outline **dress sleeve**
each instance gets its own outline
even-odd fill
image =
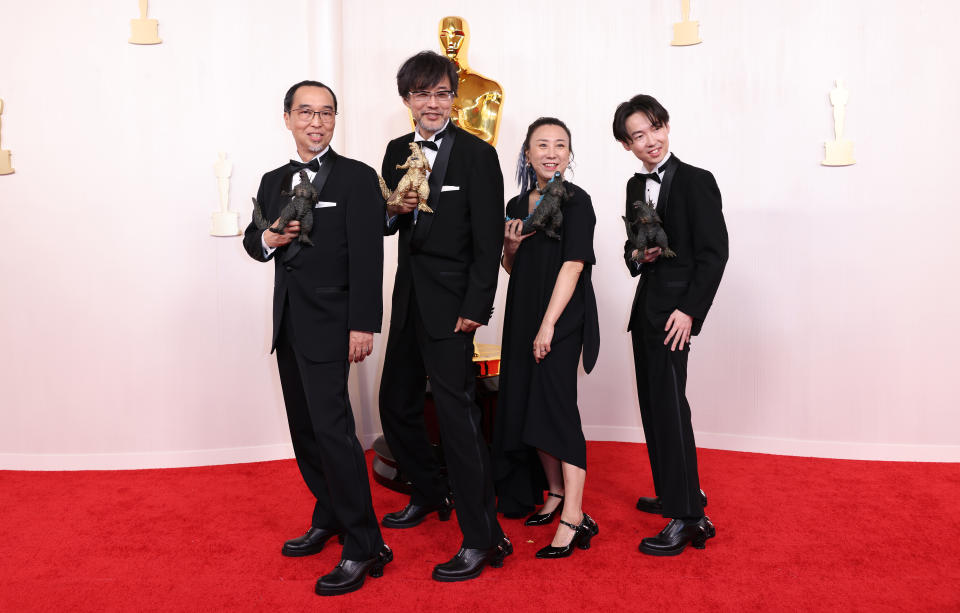
[[[574,195],[566,204],[563,211],[562,244],[562,261],[576,260],[588,264],[595,264],[595,257],[593,244],[596,219],[590,196],[581,190],[577,189]]]

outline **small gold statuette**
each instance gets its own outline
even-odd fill
[[[830,101],[833,107],[835,140],[825,142],[825,159],[820,162],[825,166],[846,166],[856,164],[853,155],[853,142],[842,138],[845,124],[845,109],[849,96],[849,91],[844,87],[842,79],[837,78],[836,86],[830,93]]]
[[[386,206],[394,206],[400,203],[407,192],[413,191],[418,193],[418,210],[428,213],[434,213],[433,209],[427,205],[430,191],[428,181],[428,175],[431,171],[430,163],[417,143],[412,141],[409,145],[411,152],[404,164],[395,167],[407,171],[399,182],[391,198],[391,193],[382,177],[378,177],[382,194],[386,201]]]
[[[131,35],[128,42],[132,44],[146,45],[157,44],[162,42],[158,35],[158,19],[147,19],[147,10],[148,0],[139,0],[140,19],[131,19]]]
[[[492,145],[496,144],[501,116],[500,111],[503,99],[502,88],[498,83],[471,70],[467,62],[467,49],[469,41],[469,28],[466,20],[457,16],[446,16],[439,23],[439,39],[444,48],[444,54],[457,66],[458,80],[458,93],[452,104],[451,118],[458,127],[478,137]]]
[[[673,46],[686,46],[698,44],[702,42],[699,35],[699,21],[690,21],[690,0],[682,0],[682,21],[673,25],[674,37],[670,44]]]
[[[223,237],[230,236],[236,236],[240,234],[239,221],[239,213],[229,210],[229,185],[232,172],[232,163],[226,159],[227,153],[220,152],[218,159],[214,166],[218,186],[220,209],[212,214],[212,222],[211,235]]]
[[[0,175],[5,175],[12,174],[15,172],[11,162],[11,152],[8,150],[4,150],[0,149]],[[2,115],[3,109],[3,100],[0,98],[0,115]]]

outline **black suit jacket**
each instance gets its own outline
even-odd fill
[[[504,227],[503,180],[495,149],[484,141],[456,127],[451,122],[441,143],[429,180],[430,190],[429,205],[435,213],[419,212],[415,225],[413,213],[401,215],[385,227],[385,235],[399,233],[398,261],[392,306],[392,323],[404,324],[412,291],[416,295],[417,303],[430,338],[448,338],[453,336],[458,316],[484,324],[489,322],[497,285]],[[411,133],[393,140],[387,145],[382,167],[382,175],[390,190],[395,189],[405,171],[396,169],[410,154],[409,143],[414,140]]]
[[[261,242],[262,231],[251,222],[244,234],[244,247],[250,256],[259,261],[275,260],[272,351],[275,347],[286,302],[296,338],[290,339],[300,352],[313,361],[321,362],[347,359],[350,330],[380,332],[382,319],[383,203],[375,171],[363,163],[336,155],[331,148],[314,180],[314,185],[323,182],[318,205],[313,211],[312,246],[298,246],[296,240],[264,257]],[[289,190],[293,171],[289,164],[264,174],[256,197],[267,220],[275,220],[289,199],[279,194]]]
[[[640,316],[645,315],[653,325],[663,329],[671,313],[677,309],[693,318],[692,334],[698,334],[709,310],[720,283],[728,256],[728,236],[722,211],[720,191],[711,172],[681,162],[674,154],[667,165],[662,182],[656,209],[663,223],[670,247],[678,255],[673,258],[659,257],[654,263],[643,264],[640,270],[629,260],[634,248],[628,241],[625,245],[624,261],[633,276],[641,275],[633,303],[628,331],[638,325]],[[631,221],[635,217],[632,202],[645,199],[645,179],[634,176],[626,184],[626,215]],[[639,302],[640,290],[647,284],[646,313],[640,313]]]

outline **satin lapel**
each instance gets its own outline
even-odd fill
[[[430,192],[427,205],[435,212],[429,213],[419,212],[416,224],[413,229],[413,234],[410,245],[419,247],[427,239],[435,216],[440,213],[438,205],[451,152],[456,136],[457,130],[451,124],[443,137],[428,181]]]
[[[323,158],[323,163],[311,182],[318,194],[322,193],[325,183],[330,174],[338,156],[334,150],[331,148]],[[285,264],[289,262],[299,253],[301,246],[298,240],[294,240],[288,247],[282,261]]]
[[[663,177],[656,207],[656,212],[663,221],[668,203],[672,181],[679,165],[679,159],[674,155],[672,155],[666,166]]]

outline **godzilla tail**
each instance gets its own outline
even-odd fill
[[[378,179],[380,188],[383,196],[385,200],[389,199],[391,192],[388,188],[383,178],[378,175]]]
[[[264,218],[262,211],[256,199],[257,198],[252,198],[253,204],[253,222],[259,229],[264,230],[270,226],[270,222]]]

